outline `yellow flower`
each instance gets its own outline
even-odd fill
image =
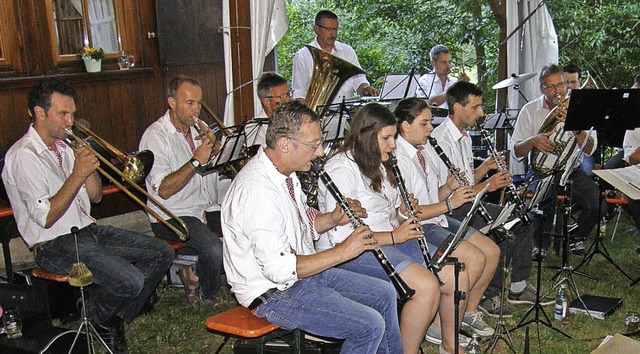
[[[88,46],[84,46],[81,51],[76,55],[80,59],[85,59],[104,60],[105,56],[104,51],[102,48],[95,48]]]

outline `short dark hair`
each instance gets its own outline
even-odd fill
[[[57,79],[46,79],[32,88],[28,95],[28,107],[32,122],[35,118],[35,114],[34,110],[37,105],[47,111],[51,105],[51,96],[56,92],[64,96],[70,97],[76,100],[77,98],[75,89],[68,83]]]
[[[456,81],[446,92],[446,98],[448,106],[451,112],[455,103],[457,103],[464,107],[469,101],[469,96],[473,96],[482,97],[484,91],[476,85],[472,83],[463,81]]]
[[[402,122],[406,121],[410,124],[414,123],[415,118],[419,116],[425,109],[429,109],[428,103],[423,99],[416,97],[410,97],[400,100],[394,110],[394,116],[396,117],[398,126],[398,132],[400,132],[400,126]]]
[[[283,138],[296,138],[301,128],[302,124],[310,122],[318,122],[320,119],[316,112],[311,109],[307,106],[295,100],[290,102],[283,102],[279,104],[269,121],[265,139],[268,147],[273,149],[278,139]]]
[[[327,19],[338,20],[338,16],[334,13],[332,11],[326,10],[321,10],[316,14],[314,24],[319,26],[322,19]]]
[[[167,86],[167,97],[171,97],[175,98],[175,96],[180,86],[185,82],[198,87],[202,87],[199,81],[193,78],[184,75],[180,75],[172,78],[169,82]]]
[[[270,89],[276,87],[283,85],[288,85],[287,80],[283,77],[276,73],[271,71],[263,73],[259,78],[257,85],[257,94],[260,99],[265,98],[270,95]]]
[[[563,74],[563,70],[559,65],[555,64],[551,64],[544,66],[541,70],[539,77],[539,83],[541,86],[544,85],[544,80],[549,76],[555,74]]]
[[[581,74],[581,70],[580,67],[575,64],[571,63],[566,65],[563,68],[563,72],[566,73],[577,73],[579,78]]]
[[[450,51],[448,47],[439,44],[430,49],[430,59],[435,61],[436,59],[437,61],[437,56],[442,53],[446,54],[450,54]]]

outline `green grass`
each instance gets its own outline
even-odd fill
[[[181,289],[161,289],[159,302],[153,312],[139,317],[126,327],[127,339],[131,353],[213,353],[222,339],[221,336],[208,332],[204,326],[204,321],[210,316],[235,306],[226,287],[222,295],[228,303],[204,311],[195,311],[189,306]],[[553,321],[553,306],[543,307],[553,324],[573,338],[568,339],[540,324],[540,338],[542,346],[542,353],[548,354],[563,353],[588,353],[595,349],[606,335],[625,332],[624,318],[629,311],[640,311],[640,285],[630,287],[630,282],[601,256],[597,254],[591,263],[578,269],[601,279],[597,281],[574,275],[580,293],[624,298],[624,305],[608,319],[591,321],[586,315],[573,315],[571,324],[562,326]],[[623,216],[613,243],[610,240],[615,220],[610,220],[608,232],[604,242],[606,248],[616,263],[633,278],[640,276],[638,263],[639,257],[635,252],[635,248],[640,242],[637,231],[624,232],[632,227]],[[514,313],[514,318],[507,320],[507,328],[512,330],[522,318],[528,306],[508,306]],[[542,289],[544,293],[548,292],[555,283],[550,279],[558,271],[551,269],[542,269]],[[510,333],[518,353],[524,352],[525,328]],[[530,325],[530,344],[532,353],[538,353],[535,325]],[[560,257],[550,253],[547,263],[542,266],[561,264]],[[426,353],[437,353],[437,346],[425,342],[422,346]],[[507,345],[501,341],[494,353],[508,353]],[[570,255],[570,264],[576,266],[582,258]],[[223,353],[232,353],[232,339]],[[529,282],[535,284],[535,268]],[[496,322],[489,318],[487,321],[493,326]],[[483,347],[489,345],[485,340]]]

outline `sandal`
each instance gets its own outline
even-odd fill
[[[182,283],[183,284],[187,299],[189,303],[194,309],[198,309],[200,305],[199,287],[199,283],[189,278],[188,275],[192,270],[188,267],[184,267],[176,272]]]

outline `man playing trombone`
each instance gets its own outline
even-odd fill
[[[68,274],[76,260],[76,249],[80,259],[93,274],[94,285],[87,287],[87,310],[101,336],[114,353],[127,353],[123,322],[130,322],[136,317],[148,298],[164,275],[173,258],[173,251],[167,244],[152,237],[108,226],[99,226],[90,214],[91,202],[96,203],[102,200],[102,184],[96,170],[99,166],[98,159],[87,147],[72,143],[65,145],[69,131],[74,123],[76,92],[69,84],[56,80],[46,80],[34,87],[29,94],[28,103],[32,124],[25,135],[13,145],[6,155],[5,166],[2,176],[22,238],[36,254],[35,263],[50,272]],[[79,228],[76,245],[70,230],[74,226]]]
[[[188,301],[195,308],[201,306],[209,307],[217,305],[222,273],[222,246],[220,224],[220,207],[218,202],[217,185],[218,175],[214,173],[203,176],[197,173],[196,169],[208,162],[215,144],[208,136],[199,136],[194,125],[199,123],[202,130],[211,131],[198,118],[201,108],[202,90],[198,80],[182,76],[178,76],[170,80],[167,91],[167,101],[169,108],[165,114],[145,130],[140,143],[140,150],[147,149],[153,152],[155,159],[153,167],[146,179],[149,194],[155,198],[162,201],[164,206],[184,221],[190,232],[190,237],[185,243],[187,247],[195,251],[198,256],[194,273],[189,266],[181,269],[178,274],[183,283]],[[155,235],[166,240],[178,242],[178,237],[168,227],[152,218],[151,226]],[[171,218],[152,204],[147,205],[166,219]],[[176,220],[166,220],[174,225]]]

